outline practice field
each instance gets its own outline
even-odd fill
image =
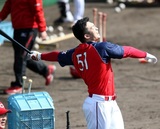
[[[112,60],[113,70],[115,74],[115,81],[117,97],[117,102],[122,112],[125,124],[125,129],[160,129],[160,62],[154,65],[146,63],[139,63],[138,59],[134,59],[128,58],[129,59],[117,60]],[[160,19],[160,7],[128,7],[120,12],[121,13],[116,13],[114,9],[116,7],[113,5],[109,5],[105,3],[86,3],[85,16],[88,16],[92,21],[93,19],[92,10],[95,6],[99,11],[107,12],[107,31],[106,29],[107,40],[122,45],[130,45],[138,48],[148,52],[156,56],[160,61],[160,31],[159,27]],[[27,71],[27,77],[33,79],[32,92],[43,91],[47,91],[52,97],[54,101],[55,111],[55,121],[56,129],[66,129],[66,112],[70,110],[70,123],[71,129],[86,129],[86,123],[83,114],[82,109],[82,105],[84,100],[87,95],[87,87],[81,79],[73,79],[69,72],[69,67],[61,68],[58,63],[50,62],[44,62],[47,64],[55,64],[57,68],[55,75],[55,80],[50,86],[46,87],[44,85],[44,78],[28,70]],[[13,61],[13,51],[12,47],[4,44],[5,45],[0,46],[0,89],[9,88],[10,82],[14,80],[14,74],[12,69]],[[58,9],[57,5],[53,5],[53,6],[45,8],[45,16],[47,21],[47,25],[52,25],[54,20],[59,17]],[[59,42],[59,50],[65,50],[75,46],[80,43],[74,37],[65,41]],[[7,101],[8,95],[0,94],[0,100],[7,105]],[[40,52],[51,51],[47,49],[39,49]],[[71,30],[67,27],[63,28],[71,34]],[[73,2],[72,4],[71,2],[72,10],[74,10]],[[26,84],[26,89],[28,86]]]

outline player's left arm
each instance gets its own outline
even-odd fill
[[[71,49],[66,51],[60,51],[62,52],[58,51],[54,51],[45,53],[42,53],[40,59],[43,60],[48,61],[52,61],[55,62],[53,61],[59,62],[59,63],[62,67],[68,65],[73,65],[72,58],[71,59],[72,55],[72,54],[74,50],[75,49]]]
[[[33,60],[37,61],[42,60],[48,61],[59,62],[59,64],[63,67],[67,65],[73,65],[72,58],[72,54],[74,51],[74,49],[71,49],[67,51],[60,51],[62,52],[58,51],[54,51],[41,53],[37,51],[31,51],[31,54],[28,53],[28,57]]]
[[[58,56],[60,52],[58,51],[53,51],[51,52],[42,53],[41,56],[41,60],[50,61],[58,61]]]
[[[157,63],[157,58],[153,55],[146,52],[130,46],[123,46],[124,54],[123,53],[123,58],[129,57],[134,58],[145,58],[148,62],[155,63],[153,64]]]
[[[56,61],[54,62],[58,61],[58,56],[60,52],[58,51],[47,52],[41,53],[37,51],[31,51],[31,54],[28,53],[28,57],[33,60],[37,61],[41,60],[50,61]]]

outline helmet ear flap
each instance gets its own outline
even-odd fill
[[[78,72],[77,71],[74,66],[70,66],[70,74],[71,74],[73,78],[80,78],[80,76]]]

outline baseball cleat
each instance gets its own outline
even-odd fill
[[[10,87],[5,90],[5,93],[8,94],[12,95],[13,94],[22,93],[22,87],[16,86],[12,87]]]
[[[45,78],[46,80],[45,84],[46,86],[50,85],[50,84],[53,80],[54,79],[54,75],[53,75],[56,69],[56,66],[54,65],[49,65],[48,68],[48,74]]]

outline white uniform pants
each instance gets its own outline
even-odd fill
[[[92,99],[91,97],[87,97],[84,102],[83,106],[83,110],[87,123],[87,128],[90,129],[124,129],[124,124],[121,112],[118,106],[116,101],[114,100],[110,100],[108,101],[104,100],[104,96],[96,95],[93,94]]]
[[[74,23],[78,20],[82,18],[83,18],[85,9],[85,0],[74,0],[74,11],[73,16],[70,15],[72,15],[72,14],[70,10],[69,0],[59,0],[59,2],[63,2],[66,3],[66,10],[67,10],[66,14],[68,19],[66,19],[66,20],[70,19],[68,20],[72,19],[72,17],[74,18]]]

